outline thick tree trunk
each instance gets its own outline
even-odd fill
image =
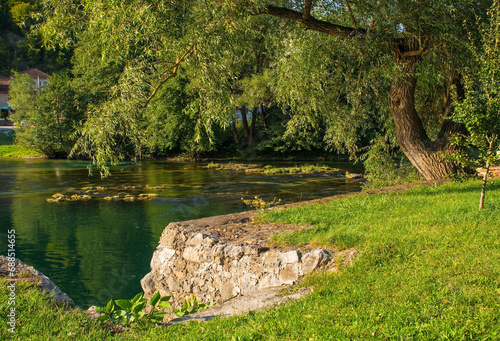
[[[252,115],[251,126],[249,127],[247,115],[248,111],[248,109],[244,106],[241,107],[241,112],[242,122],[244,134],[245,141],[248,147],[252,146],[254,142],[254,133],[255,129],[256,117],[252,112]]]
[[[441,179],[453,173],[456,173],[458,169],[457,165],[453,162],[446,160],[446,155],[450,153],[452,149],[449,139],[450,134],[458,127],[449,120],[444,120],[443,125],[438,137],[435,141],[431,141],[424,128],[422,122],[415,109],[415,89],[417,80],[414,74],[417,60],[407,58],[402,65],[402,74],[396,78],[393,82],[389,96],[390,102],[390,108],[396,127],[397,140],[402,150],[412,163],[427,180],[432,180]]]

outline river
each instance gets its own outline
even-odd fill
[[[16,230],[16,257],[42,272],[72,298],[79,307],[86,308],[91,305],[104,305],[110,299],[132,298],[135,294],[141,291],[140,280],[149,270],[149,262],[164,228],[169,222],[188,220],[209,216],[233,213],[250,209],[241,199],[252,199],[257,196],[267,201],[293,202],[360,190],[360,181],[329,175],[267,175],[209,169],[200,164],[171,162],[144,162],[140,165],[128,163],[112,168],[112,176],[102,180],[98,173],[89,176],[86,162],[59,160],[31,160],[0,160],[0,254],[6,255],[7,249],[7,230]],[[151,193],[157,196],[146,201],[104,200],[120,193],[122,197],[126,194]],[[68,196],[73,194],[88,195],[93,199],[56,203],[47,201],[57,192]],[[360,170],[348,163],[327,165],[354,172]],[[289,167],[301,163],[289,163]]]

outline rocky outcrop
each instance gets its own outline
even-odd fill
[[[151,296],[157,289],[163,295],[172,295],[173,306],[178,306],[187,298],[194,294],[201,302],[221,303],[240,296],[246,296],[258,290],[297,283],[300,277],[317,269],[336,270],[340,256],[352,258],[356,251],[349,250],[338,253],[321,248],[301,248],[295,247],[279,248],[268,245],[269,238],[274,234],[310,227],[279,224],[258,224],[251,220],[256,211],[169,224],[163,232],[158,246],[151,259],[151,271],[140,281],[146,296]]]
[[[11,278],[34,281],[37,286],[43,291],[47,293],[51,298],[60,303],[65,303],[74,306],[73,300],[67,295],[46,276],[44,274],[32,267],[27,265],[18,259],[14,259],[15,267],[14,277],[10,277],[9,263],[13,262],[11,257],[0,256],[0,275]]]

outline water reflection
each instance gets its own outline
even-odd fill
[[[329,176],[303,176],[299,175],[271,176],[218,171],[191,164],[158,162],[145,163],[140,166],[126,164],[113,169],[113,177],[102,180],[98,175],[89,178],[85,162],[34,160],[21,160],[9,161],[1,160],[0,165],[0,231],[1,235],[0,254],[7,252],[6,231],[15,228],[17,236],[16,252],[19,258],[48,276],[81,307],[105,303],[111,298],[130,298],[141,290],[140,280],[149,270],[149,263],[162,231],[169,222],[193,219],[214,215],[233,213],[249,209],[242,204],[241,198],[251,199],[257,196],[267,200],[299,201],[357,190],[360,184],[354,180]],[[155,186],[165,185],[166,189],[149,191],[159,194],[155,200],[135,202],[97,200],[57,203],[49,203],[46,199],[57,193],[70,193],[88,186],[101,186],[105,188],[115,188],[120,185]]]

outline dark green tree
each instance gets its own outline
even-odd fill
[[[70,79],[67,74],[56,74],[50,77],[47,85],[39,89],[35,89],[33,81],[30,76],[17,74],[11,82],[10,98],[9,102],[15,111],[11,118],[18,123],[20,127],[16,132],[16,140],[21,144],[36,148],[48,156],[67,155],[75,142],[73,135],[79,122],[82,118],[82,113],[78,108],[75,92],[72,88]]]

